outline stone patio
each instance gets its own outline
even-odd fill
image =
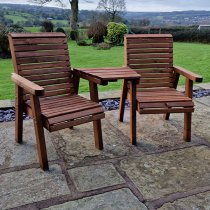
[[[14,122],[0,123],[0,209],[27,210],[43,209],[48,210],[152,210],[156,209],[163,210],[195,209],[197,210],[210,209],[210,101],[209,96],[195,100],[196,111],[193,115],[192,132],[192,141],[187,143],[182,140],[183,128],[183,114],[173,114],[169,121],[164,121],[162,115],[137,115],[137,146],[129,145],[129,109],[126,110],[124,123],[118,122],[118,110],[106,112],[106,117],[102,122],[104,145],[104,150],[100,151],[94,148],[94,141],[92,123],[77,126],[73,130],[67,129],[52,133],[45,132],[50,169],[47,173],[40,170],[36,157],[36,146],[32,120],[24,121],[24,143],[20,145],[14,142]],[[105,93],[106,98],[110,93]],[[11,102],[7,101],[6,106]]]

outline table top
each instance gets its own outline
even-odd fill
[[[75,69],[75,71],[78,71],[81,76],[82,77],[86,79],[91,80],[91,78],[93,82],[100,84],[104,82],[115,81],[116,81],[119,79],[136,80],[140,79],[140,75],[137,73],[132,69],[128,67],[114,67],[110,68],[85,68]]]

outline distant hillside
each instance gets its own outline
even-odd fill
[[[210,24],[210,11],[175,11],[173,12],[129,12],[124,16],[128,19],[140,19],[144,18],[149,19],[152,23],[154,25],[193,25],[206,24]]]
[[[25,27],[40,26],[41,22],[46,19],[50,20],[58,27],[66,27],[68,26],[70,10],[66,9],[57,8],[51,7],[44,7],[27,5],[13,4],[0,4],[0,24],[19,24]],[[178,12],[126,12],[123,18],[127,21],[133,21],[137,20],[146,19],[150,20],[150,25],[155,26],[178,26],[182,25],[186,26],[189,25],[210,24],[210,11],[186,11]],[[81,10],[79,16],[79,20],[80,24],[84,25],[88,25],[93,18],[95,11]]]

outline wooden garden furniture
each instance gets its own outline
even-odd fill
[[[202,77],[178,66],[173,66],[173,37],[169,34],[147,34],[145,35],[125,35],[124,39],[125,59],[125,66],[129,67],[141,75],[140,83],[136,85],[137,94],[136,92],[137,111],[141,114],[164,114],[165,119],[168,120],[171,113],[184,113],[184,141],[191,141],[191,117],[194,110],[194,104],[192,100],[193,90],[193,82],[202,82]],[[119,117],[120,121],[123,121],[125,100],[128,94],[132,94],[132,89],[130,89],[127,81],[125,80],[123,85],[123,89],[121,99],[120,115]],[[176,90],[180,74],[186,78],[185,87],[185,94]]]
[[[133,70],[128,67],[117,67],[113,68],[93,68],[89,69],[85,68],[81,69],[74,69],[74,70],[80,77],[84,79],[89,80],[90,92],[90,96],[92,101],[99,102],[98,92],[98,88],[97,85],[108,85],[109,82],[116,82],[116,81],[121,79],[126,81],[129,85],[130,91],[131,89],[130,100],[130,142],[133,144],[137,143],[136,142],[136,84],[139,83],[140,75]]]
[[[103,109],[99,104],[78,95],[78,76],[74,73],[70,67],[69,55],[66,36],[62,33],[11,33],[9,36],[9,40],[15,72],[12,75],[12,79],[16,85],[16,124],[15,128],[16,132],[15,138],[18,143],[22,143],[23,123],[23,119],[22,115],[25,111],[29,116],[33,118],[35,130],[38,154],[40,166],[43,170],[48,169],[48,163],[45,140],[44,133],[44,128],[51,132],[66,128],[71,128],[77,125],[93,121],[95,144],[96,148],[103,149],[102,133],[101,128],[101,119],[105,117]]]

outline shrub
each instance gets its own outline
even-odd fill
[[[66,34],[65,30],[63,28],[59,27],[56,29],[56,32],[60,32]]]
[[[100,43],[104,42],[104,36],[108,35],[107,34],[107,29],[105,25],[101,22],[97,22],[93,24],[89,27],[89,28],[87,32],[88,36],[88,38],[92,38],[92,42],[95,43]]]
[[[107,36],[108,40],[112,43],[116,45],[116,44],[120,44],[123,43],[124,34],[128,33],[128,28],[125,24],[121,23],[110,22],[109,24],[108,22],[107,29],[108,33]]]
[[[77,45],[82,46],[88,46],[88,43],[84,40],[79,40],[81,41],[77,41]]]
[[[72,30],[71,29],[70,36],[71,40],[77,40],[78,36],[78,31]]]
[[[108,44],[103,42],[104,43],[100,43],[98,44],[96,49],[99,50],[107,50],[111,48],[112,47]]]
[[[9,50],[9,44],[8,37],[8,33],[15,32],[25,32],[24,28],[19,26],[20,25],[14,24],[16,25],[4,26],[0,26],[0,55],[1,53],[0,57],[5,58],[11,57]]]
[[[54,26],[54,24],[50,21],[43,21],[41,25],[42,26],[41,31],[44,32],[53,32]]]
[[[77,40],[77,42],[80,41],[88,39],[86,30],[84,29],[82,29],[78,31]]]

